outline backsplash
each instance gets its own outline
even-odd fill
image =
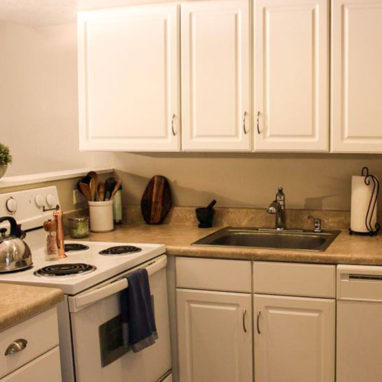
[[[311,210],[288,209],[286,216],[287,228],[294,228],[313,229],[313,223],[309,216],[313,216],[322,219],[322,227],[324,230],[343,229],[348,229],[350,222],[350,213],[346,211]],[[274,227],[275,223],[275,217],[267,213],[264,209],[252,208],[227,208],[217,207],[215,210],[214,227],[229,226],[266,227]],[[173,207],[163,224],[183,226],[197,226],[198,224],[195,214],[195,208],[191,207]],[[124,219],[127,224],[144,224],[139,206],[129,205],[124,208]]]

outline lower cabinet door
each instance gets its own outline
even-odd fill
[[[32,361],[8,375],[1,379],[0,378],[0,382],[62,382],[61,376],[60,357],[59,348],[58,346]]]
[[[180,382],[252,382],[252,328],[251,295],[247,294],[177,289],[178,348]]]
[[[382,382],[382,377],[382,303],[378,301],[337,301],[337,382]],[[365,283],[377,283],[377,281],[365,281]]]
[[[254,302],[255,351],[255,382],[335,382],[335,300],[312,298],[305,298],[259,295],[255,293]]]

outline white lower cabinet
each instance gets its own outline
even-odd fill
[[[335,382],[335,300],[325,299],[278,296],[255,294],[254,300],[255,338],[255,382]]]
[[[57,309],[54,307],[14,326],[0,333],[0,382],[61,382],[61,373],[58,328]]]
[[[59,347],[58,346],[46,353],[12,373],[4,378],[0,379],[0,382],[44,382],[42,381],[51,382],[61,382],[60,359]]]
[[[195,290],[177,289],[177,308],[178,330],[179,366],[180,382],[253,382],[252,367],[252,329],[251,294]]]

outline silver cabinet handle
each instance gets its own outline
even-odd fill
[[[243,115],[243,130],[245,135],[249,133],[248,132],[246,128],[246,118],[248,114],[246,110]]]
[[[4,354],[5,354],[5,356],[13,354],[20,352],[26,348],[28,342],[24,339],[18,339],[16,340],[8,346]]]
[[[247,333],[246,322],[246,320],[247,310],[244,310],[242,320],[243,329],[244,333]]]
[[[256,125],[257,127],[257,131],[259,135],[263,132],[260,131],[260,116],[261,114],[259,110],[257,113],[257,121]]]
[[[260,334],[261,334],[260,327],[260,321],[259,323],[261,316],[261,312],[260,310],[257,314],[257,326],[256,324],[257,328],[257,333]]]
[[[176,131],[174,127],[176,115],[174,114],[172,115],[171,124],[171,128],[173,136],[177,135],[176,134]]]

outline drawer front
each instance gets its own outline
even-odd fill
[[[259,262],[254,262],[253,267],[253,275],[254,289],[255,293],[308,297],[335,298],[336,288],[336,269],[334,265],[303,264],[287,263]]]
[[[178,257],[176,260],[176,286],[180,288],[202,289],[251,293],[251,261],[208,259]]]
[[[41,382],[45,381],[54,382],[62,382],[61,376],[60,357],[59,348],[57,345],[56,347],[19,369],[8,375],[0,380],[0,382]]]
[[[57,312],[55,307],[28,320],[6,330],[0,334],[0,378],[10,373],[58,345],[59,341],[58,336]],[[7,349],[14,341],[22,339],[27,341],[26,347],[22,350],[14,354],[4,355]]]
[[[382,301],[382,266],[363,266],[343,265],[339,265],[337,269],[337,299],[356,300]]]

